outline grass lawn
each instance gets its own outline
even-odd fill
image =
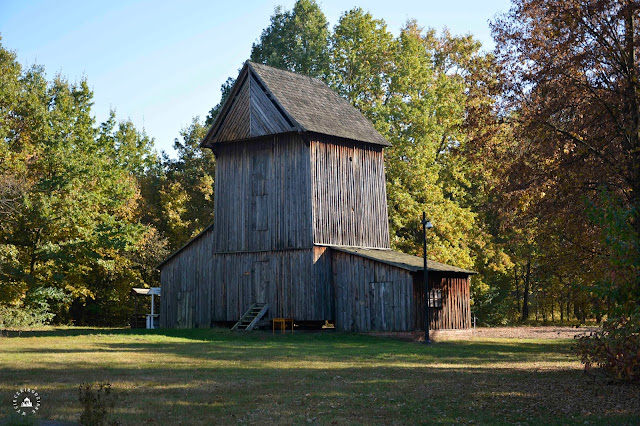
[[[336,424],[405,423],[566,423],[627,424],[640,422],[640,386],[610,382],[584,373],[580,364],[570,351],[571,340],[542,340],[486,339],[461,342],[443,342],[428,346],[417,343],[363,335],[335,333],[299,333],[282,335],[263,332],[243,334],[219,330],[161,330],[53,329],[49,331],[24,333],[19,337],[0,337],[0,419],[12,418],[12,396],[22,387],[34,388],[41,394],[42,404],[38,418],[78,421],[81,409],[78,399],[78,387],[81,382],[107,381],[111,383],[118,400],[111,419],[124,424],[155,423],[159,424],[308,423]]]

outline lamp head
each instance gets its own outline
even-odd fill
[[[423,212],[422,218],[421,222],[426,229],[430,229],[433,228],[433,223],[432,225],[431,221],[426,218],[426,212]]]

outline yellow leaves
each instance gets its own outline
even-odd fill
[[[70,284],[66,284],[63,289],[74,298],[83,297],[84,299],[91,298],[95,297],[94,293],[89,289],[83,286],[79,286]]]
[[[203,194],[205,200],[210,201],[212,196],[214,192],[214,181],[212,175],[206,174],[198,179],[196,186],[196,189]]]
[[[179,182],[172,182],[167,186],[163,187],[160,192],[160,196],[163,214],[171,231],[175,233],[180,233],[188,228],[190,220],[186,217],[187,207],[190,197]]]
[[[576,148],[576,144],[573,142],[566,142],[563,147],[563,150],[564,154],[568,154],[572,153],[575,149]]]
[[[123,186],[133,192],[127,197],[121,200],[122,202],[115,212],[117,218],[130,222],[133,221],[140,215],[139,206],[142,200],[141,191],[136,179],[132,176],[124,176],[121,181]]]

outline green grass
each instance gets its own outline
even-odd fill
[[[429,345],[356,334],[328,333],[299,333],[282,335],[263,332],[243,334],[217,330],[170,330],[56,329],[47,331],[24,333],[20,336],[0,338],[0,419],[12,417],[12,395],[21,387],[37,388],[43,398],[39,418],[78,421],[81,409],[78,399],[78,385],[83,382],[109,381],[118,397],[112,418],[122,424],[299,423],[317,422],[323,424],[418,423],[461,423],[584,424],[638,423],[640,416],[640,387],[611,382],[585,374],[570,350],[571,340],[517,340],[505,339],[446,342]]]

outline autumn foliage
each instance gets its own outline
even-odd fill
[[[609,365],[604,354],[617,352],[623,331],[632,343],[637,338],[630,318],[637,318],[640,287],[640,6],[633,0],[514,0],[511,10],[491,23],[497,49],[488,53],[472,35],[460,36],[424,27],[409,19],[395,36],[384,21],[357,7],[343,13],[332,28],[315,0],[298,0],[291,11],[276,8],[270,24],[252,46],[251,60],[320,78],[360,110],[393,145],[384,152],[392,248],[421,255],[420,216],[426,210],[436,227],[428,234],[429,255],[437,260],[478,271],[471,284],[473,312],[481,324],[506,324],[520,322],[584,322],[608,318],[616,327],[581,342],[588,365]],[[198,146],[233,85],[232,77],[222,87],[222,99],[203,123],[197,118],[175,139],[176,159],[153,151],[153,140],[127,121],[117,121],[114,113],[105,123],[95,124],[91,108],[93,96],[86,81],[71,83],[60,76],[48,82],[42,68],[22,69],[14,53],[0,46],[0,302],[11,309],[56,312],[55,320],[80,324],[124,324],[132,308],[127,299],[131,286],[158,285],[157,263],[213,221],[215,157]]]
[[[623,317],[604,321],[602,330],[578,337],[574,349],[581,359],[587,371],[596,366],[603,369],[619,380],[640,382],[640,315],[636,314],[629,317]]]

